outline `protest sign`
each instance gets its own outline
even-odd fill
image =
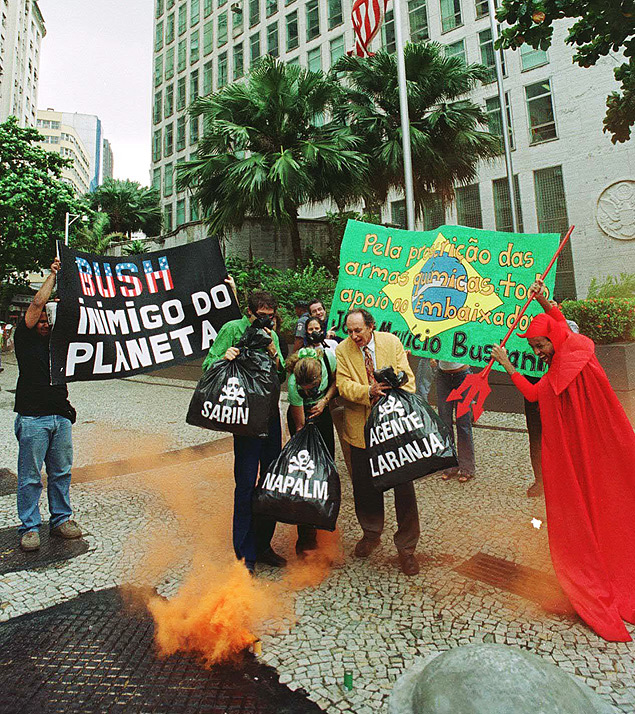
[[[232,289],[223,281],[227,274],[218,243],[209,239],[179,247],[140,255],[120,257],[93,255],[59,245],[62,267],[58,275],[58,308],[51,338],[51,376],[53,384],[70,382],[122,378],[205,356],[224,322],[241,317]]]
[[[414,355],[484,367],[490,359],[491,346],[501,340],[526,301],[528,287],[546,267],[557,249],[561,237],[557,234],[516,234],[445,225],[430,231],[408,231],[349,220],[341,247],[339,276],[329,319],[329,327],[343,336],[345,314],[352,308],[366,308],[375,318],[378,330],[394,333]],[[545,369],[523,339],[513,335],[508,344],[510,359],[523,374],[540,375]],[[519,332],[526,329],[532,317],[542,309],[533,303],[518,327]],[[545,280],[549,294],[553,293],[555,270]]]

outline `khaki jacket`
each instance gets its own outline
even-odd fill
[[[370,414],[371,408],[369,396],[369,385],[362,350],[348,337],[336,347],[337,364],[336,383],[340,394],[344,401],[344,424],[343,437],[351,445],[360,448],[365,448],[364,426]],[[397,373],[402,370],[406,372],[408,379],[403,389],[415,393],[415,379],[402,345],[397,337],[389,333],[374,331],[377,370],[391,365]]]

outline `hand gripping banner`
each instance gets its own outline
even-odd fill
[[[59,244],[62,267],[58,275],[57,293],[59,298],[51,340],[51,376],[53,384],[119,378],[154,370],[205,356],[224,322],[241,317],[234,294],[224,280],[227,274],[218,243],[210,238],[182,246],[139,255],[118,257],[87,254]]]

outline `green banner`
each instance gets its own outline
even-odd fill
[[[430,231],[408,231],[349,220],[341,247],[339,275],[328,326],[344,337],[344,317],[352,307],[365,308],[376,318],[378,329],[396,334],[406,349],[417,355],[482,367],[489,361],[491,345],[501,341],[526,301],[528,287],[546,268],[559,245],[560,234],[519,234],[445,225]],[[515,331],[507,343],[510,360],[523,374],[539,376],[545,369],[522,338],[517,337]],[[532,317],[541,311],[540,306],[533,301],[516,331],[524,331]],[[550,295],[554,292],[555,266],[545,281]]]

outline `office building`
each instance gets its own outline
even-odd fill
[[[104,138],[103,142],[102,177],[102,183],[107,179],[113,179],[114,175],[114,158],[110,142]]]

